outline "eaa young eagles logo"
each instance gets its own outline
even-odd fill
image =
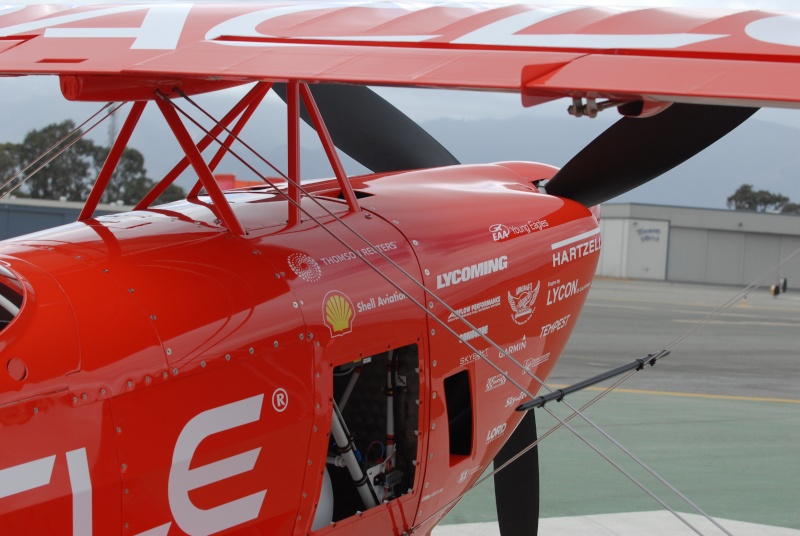
[[[532,316],[535,309],[533,306],[534,305],[540,289],[540,280],[534,289],[532,283],[520,286],[516,288],[516,294],[513,296],[509,290],[508,295],[508,301],[513,313],[511,317],[514,322],[519,325],[525,324]]]
[[[355,313],[354,307],[352,302],[343,292],[336,290],[332,290],[327,293],[323,300],[323,307],[322,314],[324,323],[330,329],[332,337],[341,336],[351,332]]]

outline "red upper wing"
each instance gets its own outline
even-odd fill
[[[599,96],[694,102],[744,103],[780,105],[800,101],[800,15],[748,12],[511,5],[507,6],[421,5],[354,4],[331,7],[317,3],[282,4],[218,4],[96,5],[70,9],[48,6],[0,8],[0,73],[79,75],[66,81],[67,93],[76,98],[120,100],[117,95],[129,98],[121,88],[173,84],[197,79],[228,84],[242,80],[293,80],[508,90],[535,96]],[[94,92],[82,90],[85,79],[93,81]],[[192,82],[196,91],[210,86]]]

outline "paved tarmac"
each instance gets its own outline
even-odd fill
[[[669,356],[641,372],[587,409],[586,415],[712,517],[717,518],[730,534],[799,535],[800,525],[800,289],[774,298],[761,288],[740,299],[697,332],[676,345]],[[541,535],[602,534],[724,534],[689,505],[585,423],[574,420],[574,428],[674,510],[687,513],[690,529],[567,430],[560,429],[540,444],[541,486]],[[571,339],[548,383],[564,386],[671,345],[741,290],[736,288],[652,282],[596,279]],[[443,524],[491,522],[496,519],[491,478],[471,493],[443,520]],[[461,533],[497,534],[496,524],[460,526]],[[557,424],[557,419],[537,409],[539,435]],[[574,405],[584,405],[603,390],[598,387],[571,398]],[[569,413],[562,404],[548,404],[547,409],[564,419]]]

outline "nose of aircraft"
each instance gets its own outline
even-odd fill
[[[67,374],[78,370],[80,362],[78,333],[74,315],[67,296],[51,276],[36,266],[18,258],[3,256],[0,260],[0,406],[64,389],[67,385]]]

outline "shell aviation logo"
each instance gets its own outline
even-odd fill
[[[336,290],[332,290],[327,293],[323,301],[323,319],[326,326],[330,329],[332,337],[341,336],[351,332],[355,313],[354,307],[352,302],[343,292]]]

